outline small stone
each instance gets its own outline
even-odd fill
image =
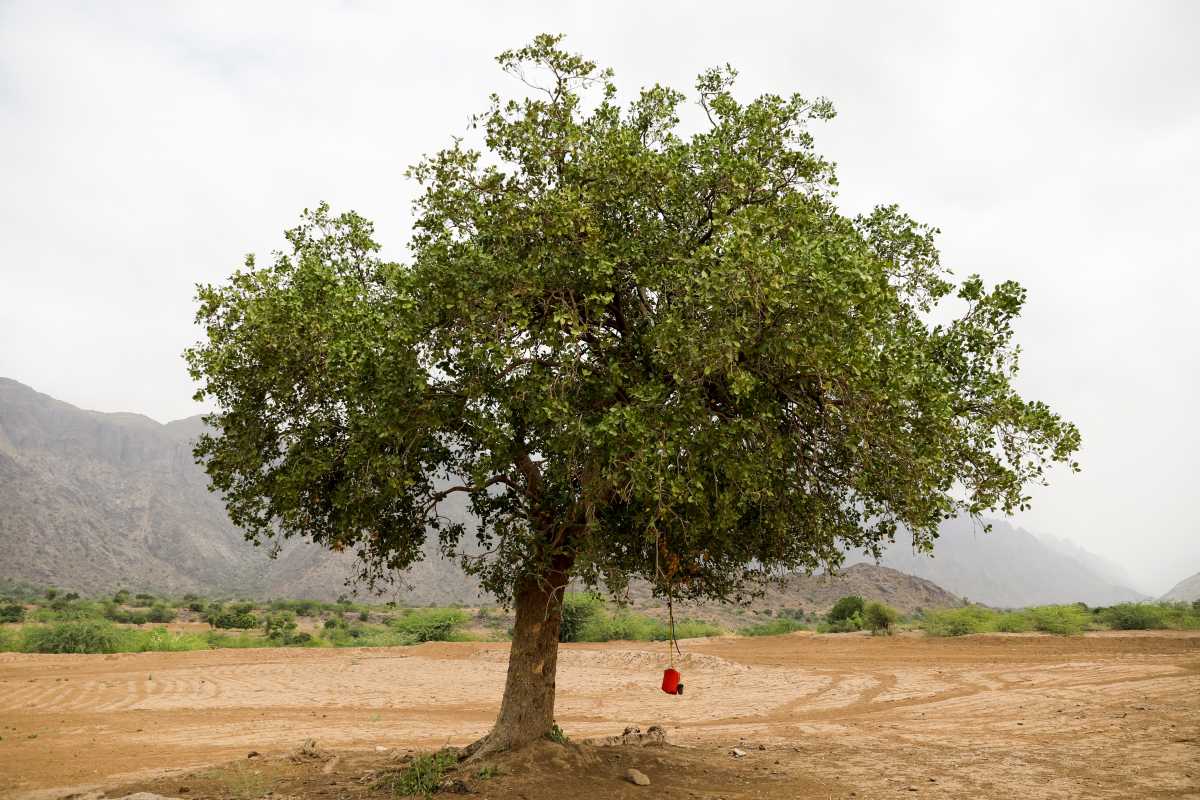
[[[377,745],[376,747],[375,745],[375,751],[378,752],[387,752],[388,748],[384,746]]]
[[[251,751],[246,755],[247,759],[251,759],[260,758],[261,754],[257,751]]]
[[[761,751],[765,751],[767,748],[764,744],[759,744],[757,749]]]
[[[743,750],[739,748],[735,747],[730,751],[731,755],[737,758],[743,757],[748,754]]]
[[[626,771],[625,777],[628,781],[639,786],[649,786],[651,782],[648,776],[637,769],[631,768]]]

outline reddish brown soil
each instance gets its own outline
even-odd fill
[[[558,721],[573,739],[618,733],[627,725],[664,724],[675,747],[601,749],[546,746],[501,766],[502,775],[485,780],[463,773],[480,797],[568,798],[642,796],[692,798],[1200,798],[1200,633],[1093,634],[1082,637],[996,636],[932,639],[911,635],[883,638],[852,635],[714,639],[684,643],[684,697],[669,697],[656,689],[666,658],[665,646],[628,643],[566,646],[560,659]],[[350,650],[270,649],[80,656],[0,655],[0,798],[51,798],[79,792],[142,788],[194,798],[377,796],[373,784],[406,751],[467,743],[485,732],[499,704],[507,646],[490,644],[432,644],[409,648]],[[295,763],[284,757],[310,736],[338,760]],[[647,790],[621,781],[626,767],[639,766],[654,782]],[[728,755],[733,746],[748,752],[742,759]]]

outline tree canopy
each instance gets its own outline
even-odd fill
[[[745,102],[736,98],[732,68],[708,70],[695,83],[699,130],[684,133],[685,94],[656,84],[622,104],[611,73],[561,48],[559,38],[542,35],[525,48],[500,54],[499,65],[529,85],[527,96],[507,101],[494,95],[469,136],[422,160],[409,172],[422,188],[406,261],[385,262],[367,219],[319,206],[286,235],[291,247],[263,267],[252,258],[223,285],[200,287],[198,320],[207,337],[186,353],[192,373],[218,408],[196,450],[235,521],[255,537],[304,535],[335,549],[359,551],[367,578],[401,570],[418,558],[429,531],[495,594],[520,602],[521,586],[554,573],[617,590],[638,576],[679,597],[731,597],[764,573],[836,565],[847,548],[876,549],[903,527],[928,548],[942,519],[1020,509],[1051,462],[1073,463],[1079,432],[1042,403],[1023,399],[1012,385],[1018,363],[1012,328],[1026,295],[1013,281],[988,287],[977,275],[956,282],[939,261],[935,233],[890,204],[853,218],[838,210],[834,166],[815,151],[811,126],[835,113],[828,100],[767,94]],[[465,495],[475,521],[469,528],[441,512],[452,495]]]

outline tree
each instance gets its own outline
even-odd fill
[[[622,107],[610,72],[560,48],[559,38],[545,35],[497,60],[531,87],[529,97],[492,103],[475,121],[477,149],[459,139],[409,172],[422,187],[406,264],[383,261],[370,222],[352,212],[306,211],[268,267],[249,259],[224,285],[199,286],[197,319],[207,336],[187,353],[191,373],[217,408],[195,450],[233,519],[252,538],[303,535],[336,550],[355,549],[368,582],[402,570],[417,560],[428,535],[516,612],[504,699],[493,731],[467,752],[482,753],[522,745],[551,730],[562,598],[569,580],[618,592],[635,577],[676,598],[733,598],[775,573],[838,565],[846,548],[877,549],[904,525],[919,547],[930,547],[939,522],[955,515],[1026,507],[1025,489],[1051,462],[1069,462],[1079,443],[1078,431],[1041,403],[1022,400],[1011,385],[1017,366],[1011,327],[1025,296],[1014,282],[988,288],[975,276],[956,286],[939,263],[933,231],[889,205],[850,219],[834,205],[834,166],[814,152],[809,124],[834,115],[829,101],[767,95],[743,104],[734,98],[732,69],[708,70],[697,81],[699,133],[680,134],[685,95],[654,85]],[[443,513],[453,497],[465,497],[474,521],[470,528]]]
[[[861,615],[863,613],[865,602],[861,596],[853,595],[842,597],[836,602],[827,615],[828,622],[838,622],[850,619],[856,615]]]
[[[864,625],[875,634],[890,633],[892,628],[899,619],[899,614],[895,609],[881,602],[872,601],[865,604],[862,610]]]

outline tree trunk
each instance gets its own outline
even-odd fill
[[[476,757],[500,751],[516,749],[538,740],[550,731],[554,723],[555,681],[563,596],[569,576],[570,558],[560,556],[554,558],[550,567],[543,575],[523,579],[514,596],[515,620],[505,689],[499,715],[491,732],[462,753],[463,757]]]

